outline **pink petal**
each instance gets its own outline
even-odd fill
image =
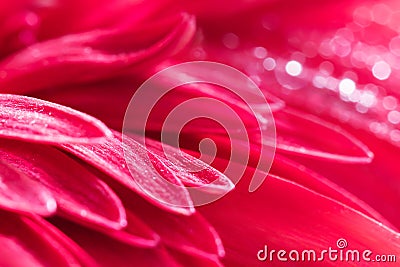
[[[255,142],[257,140],[253,138],[252,142],[248,142],[234,138],[231,138],[227,135],[213,135],[212,139],[216,145],[216,158],[226,159],[256,168],[261,161],[265,164],[261,166],[264,171],[268,171],[272,163],[274,156],[274,150],[269,147],[263,147]],[[198,158],[203,157],[209,161],[210,161],[207,156],[213,157],[215,155],[207,155],[208,151],[203,151],[206,153],[200,153],[198,145],[201,140],[208,137],[206,133],[199,133],[197,134],[180,136],[180,145],[186,153],[187,153]],[[238,177],[237,175],[229,177],[232,181],[236,182]],[[233,151],[237,156],[232,156]],[[261,149],[265,150],[261,154]]]
[[[17,169],[2,160],[0,160],[0,179],[1,183],[0,190],[0,206],[4,209],[10,210],[15,212],[32,213],[38,214],[42,216],[48,216],[52,214],[56,211],[57,207],[56,201],[48,189],[39,182],[31,179]]]
[[[228,177],[223,174],[202,161],[183,152],[178,149],[151,139],[145,139],[145,146],[158,156],[168,168],[172,170],[182,182],[186,186],[193,187],[197,187],[210,193],[224,193],[228,192],[234,188],[234,185]],[[141,137],[133,135],[129,135],[136,140],[140,140]]]
[[[117,130],[122,130],[123,120],[130,101],[134,93],[132,89],[140,86],[137,80],[136,82],[137,77],[120,77],[118,78],[91,84],[69,86],[62,88],[54,89],[50,89],[34,93],[34,96],[42,99],[67,106],[81,111],[96,117],[105,123],[110,127]],[[114,93],[118,90],[118,94]],[[97,95],[94,99],[93,95]]]
[[[127,210],[140,218],[161,237],[161,242],[166,246],[174,249],[186,254],[193,255],[196,257],[205,257],[212,260],[216,257],[223,257],[225,253],[224,248],[216,230],[199,214],[195,213],[189,216],[184,216],[167,212],[156,207],[145,201],[141,198],[132,194],[124,188],[120,187],[115,189],[123,201],[124,205]]]
[[[375,155],[374,160],[369,164],[365,166],[361,166],[342,164],[316,163],[310,160],[304,158],[300,159],[295,159],[312,170],[318,172],[355,195],[356,196],[367,203],[383,215],[388,220],[398,228],[400,228],[400,220],[396,203],[400,202],[400,183],[398,173],[398,160],[400,149],[393,146],[385,141],[377,139],[374,135],[364,134],[363,141],[371,148]]]
[[[230,159],[231,144],[237,152],[244,155],[249,152],[249,158],[248,165],[255,168],[259,161],[271,161],[273,155],[273,160],[270,173],[279,175],[317,192],[318,193],[331,198],[348,206],[366,214],[389,226],[393,225],[387,219],[370,206],[376,207],[376,204],[371,203],[367,204],[356,196],[360,190],[352,188],[348,191],[341,187],[342,183],[338,185],[333,182],[339,180],[332,176],[332,171],[328,171],[330,168],[323,167],[326,165],[319,162],[311,161],[310,169],[296,162],[290,160],[278,153],[274,155],[267,154],[265,158],[260,158],[260,147],[253,144],[249,149],[246,143],[239,140],[233,140],[220,136],[212,136],[218,147],[218,157],[226,159]],[[183,139],[181,143],[185,148],[196,150],[196,144],[204,137],[200,136],[193,136],[188,140]],[[330,172],[330,175],[324,174],[332,180],[327,179],[323,176],[319,175],[320,169],[325,169],[325,173]],[[199,157],[199,153],[192,151],[186,151],[195,157]],[[316,173],[312,171],[313,165],[317,166],[321,166]],[[229,177],[236,180],[237,173]],[[360,169],[359,164],[351,168]],[[351,183],[352,179],[348,177],[346,180]],[[219,168],[225,170],[228,165]],[[296,157],[296,161],[299,161],[299,157]],[[328,164],[332,167],[332,162]],[[338,175],[338,177],[343,177],[343,175]],[[243,161],[238,163],[244,164]],[[346,186],[345,188],[350,188]]]
[[[126,212],[127,220],[127,226],[121,230],[99,229],[101,232],[123,243],[133,246],[143,248],[154,248],[158,246],[160,242],[160,236],[144,222],[131,211],[127,210]]]
[[[223,265],[222,264],[217,256],[211,257],[208,255],[204,257],[199,255],[189,255],[173,249],[169,248],[168,247],[168,251],[182,266],[201,267],[221,267],[225,266]]]
[[[193,204],[187,191],[173,173],[167,168],[148,150],[139,143],[128,137],[123,137],[125,142],[122,142],[122,136],[119,132],[114,132],[114,136],[107,139],[106,143],[91,145],[77,145],[71,144],[67,145],[63,145],[63,148],[91,164],[110,176],[116,181],[137,193],[155,205],[171,212],[188,215],[194,212]],[[162,179],[159,172],[153,166],[154,163],[164,170]],[[165,177],[169,181],[173,181],[174,184],[164,181]],[[128,168],[128,164],[131,164],[131,168]],[[157,177],[157,179],[152,179],[152,177]],[[151,161],[148,159],[151,155]]]
[[[133,266],[156,267],[163,266],[180,267],[180,265],[169,255],[165,249],[161,247],[151,248],[142,248],[123,243],[97,232],[63,220],[56,220],[54,223],[94,258],[100,266],[108,267],[121,266]]]
[[[383,223],[395,230],[395,228],[388,220],[369,205],[355,196],[353,192],[358,192],[356,191],[347,191],[343,188],[332,181],[295,161],[292,161],[279,154],[275,154],[274,161],[270,173],[287,179],[316,192],[326,197],[331,198],[362,213],[367,215],[374,219]]]
[[[0,243],[1,247],[0,252],[0,266],[56,266],[81,266],[79,261],[64,245],[54,238],[53,233],[47,229],[44,225],[38,225],[30,219],[14,214],[2,211],[0,211],[1,215],[0,226]]]
[[[140,86],[137,77],[123,77],[125,78],[114,79],[95,84],[76,86],[58,89],[52,89],[35,93],[37,97],[72,107],[79,110],[86,112],[100,119],[115,129],[122,129],[123,120],[130,101],[135,92],[131,90]],[[169,94],[165,95],[152,110],[147,126],[147,130],[160,131],[169,112],[180,104],[188,100],[200,97],[215,99],[219,100],[233,109],[240,117],[247,127],[253,129],[259,126],[254,116],[246,105],[239,100],[238,97],[228,93],[224,89],[204,84],[199,85],[177,87]],[[185,127],[184,131],[190,134],[200,132],[218,133],[224,130],[220,127],[216,127],[207,120],[199,119],[189,125],[191,127]],[[142,113],[146,111],[152,103],[145,101],[149,96],[143,96],[145,99],[139,103],[135,108],[135,116],[143,116]],[[202,111],[202,105],[193,103],[187,107],[187,112],[198,114]],[[223,117],[227,120],[232,120],[225,115],[226,109],[216,107],[212,110],[215,117]],[[125,128],[137,131],[141,126],[137,120],[126,121]],[[179,129],[180,125],[173,124],[168,126],[170,131],[175,131]],[[233,122],[226,123],[225,127],[232,128],[238,124],[234,119]],[[282,104],[279,100],[275,100],[275,109],[281,108]],[[150,95],[158,92],[156,88],[149,92]],[[96,94],[96,99],[93,98],[93,94]],[[114,90],[120,93],[114,94]]]
[[[277,133],[277,150],[283,153],[294,154],[309,157],[331,160],[331,161],[355,163],[370,163],[373,157],[373,153],[361,142],[337,126],[331,124],[311,115],[306,114],[299,111],[293,110],[286,108],[285,111],[281,111],[274,114]]]
[[[146,125],[146,130],[157,132],[165,131],[170,132],[181,132],[190,133],[205,132],[214,134],[228,131],[233,134],[237,134],[237,131],[246,129],[259,130],[263,120],[258,117],[268,119],[273,117],[262,93],[251,84],[249,79],[243,80],[241,75],[236,72],[217,64],[213,64],[209,62],[196,62],[199,64],[186,64],[178,65],[171,69],[166,68],[163,73],[148,81],[144,86],[152,85],[151,91],[142,86],[135,94],[126,113],[124,124],[124,130],[141,131]],[[230,79],[224,79],[226,72],[234,76]],[[158,68],[169,66],[178,62],[169,62]],[[217,83],[222,85],[209,84],[201,81]],[[187,120],[191,121],[182,128]],[[156,80],[162,77],[162,82]],[[185,84],[177,87],[176,84]],[[223,86],[229,87],[231,91]],[[208,105],[208,109],[203,108]]]
[[[142,40],[132,36],[142,36],[150,30],[142,27],[121,28],[106,30],[95,30],[87,32],[68,35],[55,39],[35,44],[5,59],[0,65],[3,75],[1,80],[2,92],[25,93],[72,84],[94,81],[121,75],[121,73],[126,72],[128,68],[139,70],[152,65],[152,59],[159,61],[162,56],[173,54],[189,42],[194,33],[195,27],[195,18],[184,13],[183,15],[162,21],[157,25],[152,25],[156,31],[161,28],[161,34],[166,31],[166,24],[168,32],[154,40],[149,47],[136,47],[144,44]]]
[[[24,140],[46,143],[67,143],[71,142],[76,143],[83,143],[98,142],[106,136],[112,135],[110,130],[102,123],[96,119],[85,114],[63,106],[41,100],[23,96],[0,94],[0,137],[10,138]]]
[[[54,148],[48,146],[17,141],[5,140],[0,140],[0,154],[3,161],[31,179],[40,183],[48,189],[57,201],[59,212],[70,219],[95,227],[103,227],[109,229],[121,229],[126,223],[125,214],[124,209],[117,196],[113,193],[109,187],[79,164],[66,155]]]
[[[227,253],[224,263],[230,266],[265,266],[266,262],[257,261],[257,252],[268,245],[269,249],[284,249],[288,251],[295,249],[299,250],[312,249],[320,251],[329,247],[335,248],[337,240],[341,238],[346,239],[349,245],[347,249],[370,250],[375,254],[391,254],[398,255],[400,251],[399,234],[363,214],[333,200],[325,197],[295,183],[273,176],[268,176],[265,183],[255,192],[249,193],[247,189],[248,180],[255,170],[249,169],[234,191],[221,200],[210,205],[199,208],[200,212],[215,225],[223,240]],[[324,266],[337,266],[337,262],[329,261],[324,261]],[[304,266],[320,266],[320,263],[308,262]],[[341,266],[354,266],[352,262],[341,262]]]
[[[79,262],[83,266],[89,267],[90,266],[94,266],[92,267],[98,266],[93,258],[92,258],[80,247],[68,237],[57,228],[53,225],[38,216],[33,216],[25,219],[25,222],[31,227],[38,233],[42,232],[44,228],[47,234],[49,239],[51,238],[51,243],[55,242],[60,244],[63,248],[73,255]]]
[[[120,27],[124,25],[129,25],[137,28],[149,26],[145,23],[151,23],[153,28],[154,21],[162,20],[164,16],[162,17],[155,12],[165,9],[165,3],[163,6],[161,0],[156,3],[144,2],[109,1],[103,0],[90,0],[83,2],[76,0],[68,0],[70,1],[55,2],[49,7],[45,7],[40,10],[41,22],[39,35],[41,40],[45,40],[72,33],[78,32],[82,32],[94,29],[116,27]],[[142,36],[141,41],[145,38],[154,34],[153,32],[147,32],[146,35]],[[70,15],[64,20],[58,19],[66,14]]]

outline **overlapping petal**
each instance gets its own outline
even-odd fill
[[[140,27],[111,29],[102,29],[68,35],[35,44],[17,53],[12,55],[0,62],[1,77],[0,82],[0,92],[23,93],[30,93],[34,91],[57,87],[63,85],[94,81],[117,76],[131,68],[141,69],[151,66],[152,59],[157,58],[156,62],[164,56],[173,54],[178,51],[190,41],[195,29],[195,22],[193,17],[183,13],[177,17],[170,18],[151,25],[155,35],[161,34],[155,41],[153,35],[147,36],[148,29]],[[144,40],[136,36],[144,36]],[[146,42],[154,42],[146,46]]]
[[[0,255],[0,264],[3,266],[90,266],[95,266],[92,259],[80,248],[64,235],[57,230],[50,224],[40,219],[36,218],[22,217],[18,215],[1,211],[2,220],[0,222],[1,225],[0,230],[1,234],[0,239],[1,246]]]
[[[49,190],[54,197],[58,205],[58,212],[63,215],[73,220],[96,227],[100,227],[114,229],[120,229],[126,225],[125,211],[119,199],[111,189],[98,178],[72,159],[55,148],[43,145],[9,140],[0,140],[0,150],[2,161],[30,179],[41,184]]]
[[[110,130],[100,121],[90,116],[70,108],[45,101],[33,98],[23,96],[4,94],[0,94],[0,137],[46,143],[85,143],[98,142],[105,137],[111,135]]]
[[[0,179],[1,183],[0,192],[0,204],[1,208],[17,212],[38,214],[42,216],[48,216],[54,213],[57,207],[56,201],[50,191],[45,186],[38,182],[31,179],[14,167],[6,162],[6,161],[0,160]]]
[[[372,162],[373,154],[368,147],[354,137],[347,133],[337,125],[331,124],[308,114],[286,108],[284,111],[274,113],[274,117],[277,129],[277,149],[285,153],[289,153],[301,155],[309,157],[321,158],[337,162],[360,163],[367,163]]]
[[[127,210],[133,214],[137,215],[142,220],[161,237],[161,243],[168,247],[186,254],[204,258],[209,258],[210,261],[218,260],[218,258],[225,255],[224,248],[222,242],[214,228],[200,214],[196,213],[189,216],[185,216],[178,214],[169,213],[150,204],[139,197],[131,194],[126,188],[117,187],[116,191],[120,195]],[[158,219],[163,217],[163,220]]]
[[[120,133],[114,132],[113,137],[107,139],[104,143],[93,145],[63,145],[63,148],[67,150],[91,164],[110,176],[115,180],[139,194],[156,205],[172,212],[183,214],[190,214],[194,212],[193,204],[186,189],[171,170],[166,167],[163,163],[142,145],[127,136],[123,137]],[[153,164],[163,168],[163,175],[162,177]],[[133,167],[127,167],[129,163]]]
[[[149,248],[142,248],[123,243],[100,233],[83,227],[64,220],[53,220],[53,223],[70,237],[91,256],[93,257],[100,266],[130,266],[135,265],[155,267],[162,263],[167,266],[180,267],[180,266],[168,252],[163,247]]]
[[[185,153],[178,149],[148,138],[145,141],[145,146],[162,159],[165,165],[175,173],[185,186],[193,187],[201,189],[203,188],[206,192],[211,193],[215,192],[218,193],[226,193],[230,191],[235,187],[231,180],[222,173],[200,160]],[[129,135],[133,138],[141,138],[137,136]]]

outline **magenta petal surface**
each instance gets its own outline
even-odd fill
[[[161,242],[168,247],[172,248],[183,253],[200,257],[205,257],[212,260],[216,257],[224,257],[225,251],[222,242],[212,225],[197,212],[189,216],[184,216],[167,212],[152,205],[137,196],[133,196],[129,191],[123,188],[120,188],[115,190],[120,196],[128,212],[131,212],[139,217],[161,237]]]
[[[95,81],[118,76],[132,68],[140,69],[151,64],[151,60],[165,54],[170,55],[178,51],[191,40],[195,30],[195,21],[193,16],[184,14],[172,20],[162,21],[157,25],[153,25],[161,35],[156,41],[151,35],[149,42],[153,39],[153,43],[143,47],[142,38],[136,38],[140,35],[148,39],[149,30],[145,27],[125,27],[94,30],[86,32],[67,35],[32,45],[21,51],[10,56],[0,63],[0,68],[4,74],[1,80],[1,92],[22,93],[30,93],[34,91],[58,87],[64,85]]]
[[[391,254],[398,255],[400,251],[399,234],[367,216],[355,210],[297,184],[275,176],[268,176],[265,183],[255,192],[249,193],[247,189],[247,181],[255,170],[249,168],[243,179],[237,186],[234,191],[221,200],[210,205],[198,209],[216,228],[224,243],[227,254],[223,261],[229,266],[265,266],[266,262],[258,261],[256,256],[258,251],[266,245],[271,249],[285,249],[289,251],[293,249],[314,249],[320,251],[329,247],[335,247],[338,239],[343,238],[348,241],[348,249],[371,250],[375,254]],[[299,266],[320,266],[320,262],[300,262]],[[325,261],[323,266],[339,266],[333,261]],[[354,266],[354,262],[341,262],[340,266]],[[286,266],[287,262],[276,262],[276,266]]]
[[[212,256],[210,257],[209,255],[203,256],[198,254],[196,255],[189,255],[183,252],[174,249],[168,248],[169,253],[180,263],[184,266],[199,267],[222,267],[224,266],[221,262],[219,258],[216,256]]]
[[[396,204],[400,201],[400,194],[399,190],[400,186],[398,166],[398,157],[400,149],[395,147],[383,140],[379,140],[369,135],[365,135],[363,141],[367,143],[371,148],[376,156],[370,164],[361,166],[345,164],[330,164],[327,162],[317,164],[310,159],[302,158],[295,158],[298,162],[319,173],[363,200],[380,213],[399,229],[400,227],[400,219],[398,215],[398,209]]]
[[[37,225],[30,219],[6,212],[0,211],[1,218],[0,223],[0,265],[13,267],[26,266],[38,267],[47,266],[58,266],[62,267],[75,266],[81,266],[79,260],[59,242],[54,237],[52,233],[46,227]]]
[[[177,148],[159,142],[151,139],[146,139],[145,142],[146,148],[150,149],[154,153],[162,160],[166,167],[172,170],[177,177],[185,186],[196,187],[204,190],[210,193],[225,193],[230,191],[235,187],[231,180],[222,173],[200,160],[183,152]],[[135,139],[140,137],[133,135],[129,135]]]
[[[163,167],[163,163],[143,146],[129,137],[124,136],[124,142],[122,142],[122,135],[114,131],[114,136],[107,139],[105,143],[89,145],[74,145],[76,144],[63,145],[63,148],[96,167],[120,183],[129,188],[155,205],[171,212],[188,215],[194,212],[193,204],[187,191],[181,183],[171,171],[167,167]],[[166,188],[167,183],[160,176],[153,164],[156,164],[164,169],[162,175],[174,183]],[[128,154],[124,155],[125,151],[132,151]],[[128,168],[128,164],[132,164],[132,168]],[[160,177],[156,179],[152,179],[152,177]],[[147,194],[150,194],[156,198],[151,197]],[[170,205],[174,203],[177,205]]]
[[[121,230],[98,229],[103,233],[123,243],[133,246],[143,248],[154,248],[158,246],[160,242],[160,236],[152,229],[140,218],[130,211],[126,210],[127,225]]]
[[[393,229],[396,229],[388,219],[383,216],[369,205],[356,196],[357,191],[348,191],[331,180],[297,162],[288,159],[281,155],[277,154],[275,157],[270,173],[294,182],[329,198],[331,198],[360,212],[373,218],[378,221],[383,223]]]
[[[100,233],[83,227],[64,220],[58,220],[53,222],[64,232],[93,257],[100,266],[105,267],[112,267],[116,266],[127,267],[133,266],[156,267],[162,266],[183,267],[174,260],[163,247],[159,246],[152,248],[143,248],[122,242],[116,240]]]
[[[291,109],[287,108],[283,111],[274,113],[274,117],[276,125],[277,135],[277,150],[283,153],[295,154],[307,157],[318,158],[339,162],[358,163],[370,163],[374,155],[368,148],[368,147],[354,137],[337,126],[324,121],[314,116]]]
[[[57,207],[56,200],[47,188],[39,182],[31,179],[14,167],[2,160],[0,160],[0,207],[9,210],[16,212],[21,212],[34,213],[43,216],[48,216],[54,213]]]
[[[87,267],[97,267],[99,266],[92,257],[72,240],[52,224],[38,216],[31,216],[23,219],[32,229],[36,230],[36,232],[41,233],[45,229],[46,234],[48,237],[49,243],[60,244],[62,247],[62,251],[66,250],[68,253],[72,254],[81,265]]]
[[[4,94],[0,94],[0,137],[25,140],[46,143],[84,143],[99,142],[102,138],[111,134],[110,130],[100,121],[90,116],[70,108],[45,101],[33,98],[23,96]]]
[[[120,229],[126,224],[125,211],[120,201],[113,191],[104,183],[82,166],[66,155],[55,148],[49,146],[37,144],[31,144],[17,141],[5,140],[0,140],[0,154],[3,161],[31,179],[40,183],[49,190],[56,200],[58,205],[58,212],[70,219],[95,227],[102,227],[114,229]]]

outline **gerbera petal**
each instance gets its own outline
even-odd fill
[[[217,256],[211,257],[208,255],[204,256],[198,255],[200,254],[194,255],[191,254],[189,255],[181,251],[176,250],[171,248],[168,248],[168,252],[178,261],[182,266],[201,267],[223,267],[224,265],[222,264]]]
[[[73,220],[95,227],[102,227],[114,229],[120,229],[126,224],[125,211],[117,196],[111,190],[108,186],[78,163],[57,149],[49,146],[24,142],[7,140],[0,140],[0,154],[3,161],[31,179],[39,182],[49,190],[57,201],[59,213]]]
[[[274,113],[274,117],[276,125],[277,135],[277,150],[283,153],[293,154],[342,162],[357,163],[370,163],[373,157],[373,153],[369,150],[367,146],[337,126],[305,113],[287,108],[283,111]]]
[[[47,236],[48,234],[49,243],[54,243],[54,242],[58,243],[62,246],[63,250],[66,250],[74,256],[79,262],[83,266],[89,267],[93,267],[98,266],[95,262],[95,260],[91,257],[80,247],[68,237],[52,224],[38,216],[33,215],[23,219],[25,223],[26,223],[34,230],[38,233],[41,233],[44,228]]]
[[[64,220],[52,220],[53,223],[70,237],[94,258],[95,258],[99,265],[106,267],[121,266],[132,266],[159,267],[161,262],[163,266],[180,267],[180,265],[172,258],[164,248],[160,247],[152,248],[142,248],[123,243],[100,233],[83,227]]]
[[[134,214],[128,210],[126,212],[127,226],[121,230],[99,229],[101,232],[121,242],[134,246],[144,248],[155,248],[160,242],[160,236],[144,222],[138,217]]]
[[[4,209],[11,210],[15,212],[32,213],[38,214],[42,216],[48,216],[52,214],[56,211],[57,207],[56,201],[48,189],[40,183],[29,178],[17,169],[11,166],[4,161],[0,159],[0,207]]]
[[[129,68],[143,69],[145,65],[150,65],[151,59],[156,58],[158,63],[163,53],[169,55],[176,52],[190,40],[194,33],[195,27],[194,17],[184,14],[176,20],[169,19],[166,24],[172,28],[165,37],[159,39],[148,48],[136,48],[138,39],[131,37],[143,34],[144,29],[125,29],[97,30],[69,35],[55,39],[35,44],[9,57],[0,63],[0,67],[2,71],[1,92],[24,93],[56,87],[62,85],[93,81],[120,75]],[[119,42],[117,47],[116,40]]]
[[[325,197],[295,183],[273,176],[268,176],[265,183],[255,192],[251,193],[247,192],[247,182],[241,181],[234,191],[221,200],[210,205],[199,208],[200,212],[214,224],[221,236],[227,251],[227,256],[223,261],[228,265],[237,266],[265,266],[266,262],[257,261],[257,252],[267,245],[271,249],[299,250],[312,249],[319,251],[335,246],[338,239],[343,238],[347,240],[350,249],[357,249],[361,251],[368,249],[375,254],[391,254],[398,255],[400,251],[399,234],[363,214],[333,200]],[[256,170],[248,168],[243,180],[248,180]],[[337,262],[331,261],[324,261],[325,266],[337,266]],[[318,262],[307,262],[306,266],[320,266]],[[353,262],[341,262],[341,266],[353,266]]]
[[[132,88],[139,88],[138,77],[122,77],[99,83],[55,89],[51,89],[34,93],[37,97],[72,107],[92,115],[100,119],[115,129],[121,129],[124,117],[130,101],[136,92]],[[163,126],[165,119],[169,112],[185,101],[202,97],[205,98],[218,100],[230,107],[235,113],[239,115],[246,127],[252,129],[260,126],[255,119],[256,114],[252,114],[248,106],[238,97],[222,88],[205,84],[195,84],[188,86],[181,86],[172,90],[171,93],[166,94],[162,98],[153,108],[146,126],[147,130],[159,131]],[[192,123],[184,129],[186,132],[193,133],[200,131],[204,132],[217,133],[222,131],[220,127],[209,127],[208,120],[197,119],[195,123]],[[153,104],[148,102],[149,96],[161,91],[156,86],[150,91],[142,92],[149,95],[143,95],[143,101],[138,102],[135,111],[136,116],[143,116],[146,111]],[[236,121],[230,117],[226,115],[226,108],[216,105],[212,109],[213,117],[218,118],[224,118],[226,122],[224,126],[230,129],[238,125]],[[187,113],[197,115],[202,112],[204,104],[200,105],[193,101],[190,106],[187,106]],[[141,126],[138,120],[125,121],[125,128],[137,131]],[[273,106],[276,111],[281,108],[283,103],[275,98]],[[181,125],[173,124],[168,125],[169,130],[177,130]],[[262,111],[268,109],[259,104],[260,108],[256,111]],[[171,77],[171,82],[177,77]],[[93,98],[93,94],[96,94],[96,98]],[[161,89],[165,86],[161,84]],[[242,89],[246,92],[246,87]],[[119,94],[115,94],[116,90]],[[177,73],[176,76],[181,75]]]
[[[84,143],[99,142],[106,136],[112,135],[110,130],[100,121],[88,115],[64,106],[37,99],[23,96],[4,94],[0,94],[0,137],[32,141],[46,143]]]
[[[0,211],[1,216],[0,225],[0,243],[1,247],[0,252],[0,266],[49,266],[81,266],[79,261],[71,252],[55,239],[52,233],[45,227],[37,225],[28,218],[22,217],[18,215],[2,211]]]
[[[142,196],[147,200],[158,206],[171,212],[188,215],[194,212],[193,204],[187,191],[173,173],[160,162],[154,155],[149,159],[152,153],[140,144],[127,136],[123,137],[120,133],[114,131],[114,136],[107,139],[104,143],[92,145],[77,145],[73,144],[63,145],[63,148],[84,160],[107,174],[115,180]],[[157,172],[153,164],[158,164],[159,167],[163,169],[162,175],[170,181],[173,180],[174,184],[170,184],[161,177],[161,173]],[[130,169],[127,164],[133,164]],[[152,179],[152,177],[157,177],[157,179]],[[124,137],[124,142],[121,141]]]
[[[145,146],[162,159],[165,165],[175,173],[185,186],[198,187],[210,193],[224,193],[228,192],[234,188],[234,185],[231,180],[222,173],[200,160],[183,152],[178,149],[148,138],[145,141]],[[140,137],[134,135],[130,135],[133,139],[140,138]]]
[[[196,213],[189,216],[184,216],[167,212],[156,207],[145,201],[140,197],[132,195],[129,191],[120,187],[115,189],[123,201],[124,205],[126,209],[139,217],[160,236],[163,244],[174,249],[187,254],[213,259],[216,257],[223,257],[225,253],[222,243],[216,231],[200,214]]]
[[[124,117],[130,101],[134,93],[133,88],[139,87],[138,81],[134,81],[137,77],[132,76],[130,77],[120,77],[118,78],[91,84],[67,86],[62,88],[45,90],[34,93],[35,97],[70,107],[81,111],[96,117],[105,123],[110,127],[117,130],[121,130],[122,128]],[[97,95],[94,99],[93,95]]]
[[[279,154],[276,153],[270,173],[287,179],[327,197],[333,199],[358,211],[369,216],[393,229],[397,228],[383,216],[366,203],[351,193],[327,178],[297,162],[289,160],[289,159]]]
[[[225,131],[222,127],[215,127],[215,123],[206,117],[211,117],[221,123],[228,130],[236,130],[239,128],[258,129],[259,125],[256,117],[258,114],[252,112],[245,102],[236,95],[218,86],[198,83],[182,86],[175,88],[164,95],[164,91],[169,84],[175,84],[175,77],[189,76],[189,79],[203,79],[207,70],[199,67],[198,72],[204,72],[197,77],[190,76],[194,69],[187,73],[175,73],[173,77],[168,77],[168,84],[157,84],[150,90],[143,90],[139,91],[140,95],[134,95],[135,107],[131,101],[126,117],[131,113],[140,118],[147,118],[146,130],[153,131],[179,131],[181,127],[181,121],[189,117],[197,119],[192,121],[182,130],[189,133],[203,132],[218,133]],[[142,120],[129,120],[125,118],[124,125],[124,129],[136,131],[143,129]],[[263,111],[267,112],[268,107],[262,106],[262,104],[256,103],[259,107],[257,111]],[[167,123],[165,123],[172,112],[175,112],[175,117]],[[159,95],[163,97],[154,104],[153,102]],[[203,107],[207,104],[210,108],[205,111]],[[176,108],[180,106],[181,111],[177,113]],[[246,92],[249,88],[244,88],[242,92]],[[238,96],[242,93],[238,91]],[[157,89],[158,85],[161,89]],[[142,101],[135,101],[138,99]]]
[[[370,164],[363,166],[359,166],[344,164],[330,164],[323,162],[316,164],[312,161],[305,158],[296,158],[295,160],[326,177],[352,193],[367,203],[383,215],[388,220],[398,228],[400,227],[400,218],[399,220],[397,205],[387,203],[399,203],[400,199],[400,183],[398,173],[398,157],[400,149],[390,144],[383,140],[379,140],[375,136],[364,133],[363,140],[372,150],[376,155],[374,159]]]

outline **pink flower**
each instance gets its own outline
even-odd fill
[[[8,266],[262,266],[269,263],[274,266],[315,266],[317,261],[286,262],[271,258],[264,262],[257,257],[265,246],[276,251],[337,248],[337,240],[347,241],[349,249],[370,250],[375,255],[400,255],[399,232],[397,163],[400,138],[400,117],[397,79],[399,50],[400,6],[394,1],[364,2],[324,1],[234,1],[190,3],[183,1],[85,1],[19,1],[0,3],[0,76],[0,144],[1,162],[0,205],[3,218],[0,229],[0,264]],[[180,86],[169,93],[155,106],[147,121],[145,145],[137,135],[122,135],[123,120],[130,100],[144,80],[161,69],[190,60],[206,60],[224,63],[242,70],[259,86],[270,105],[276,128],[276,151],[269,173],[259,167],[259,162],[269,162],[271,154],[260,153],[266,149],[258,118],[267,117],[264,127],[270,123],[269,107],[257,102],[256,118],[247,103],[238,96],[252,91],[245,86],[233,93],[213,84],[193,84]],[[164,123],[174,108],[194,98],[215,99],[232,109],[244,123],[244,131],[232,136],[227,132],[237,130],[232,118],[226,115],[226,124],[221,126],[206,119],[195,120],[183,127],[173,124],[163,130]],[[193,202],[196,198],[187,187],[200,187],[215,182],[207,189],[206,194],[230,193],[213,203],[197,208]],[[206,138],[213,138],[217,151],[210,166],[202,161],[213,155],[207,155],[198,146]],[[154,141],[178,133],[182,153],[176,148]],[[186,76],[205,77],[212,74],[202,68],[197,73],[179,72],[165,83],[177,81]],[[248,187],[254,174],[267,178],[257,191],[249,193]],[[249,157],[246,163],[231,158],[233,147],[240,153]],[[230,179],[242,171],[246,170],[235,189]],[[186,111],[195,113],[206,107],[192,103]],[[123,129],[141,131],[136,120]],[[207,107],[223,118],[225,109]],[[323,266],[337,266],[337,262],[326,259]],[[355,262],[341,261],[339,266],[356,266]],[[144,100],[136,110],[145,110],[148,104]],[[250,138],[250,146],[243,140],[246,133]],[[150,94],[162,90],[155,85]]]

